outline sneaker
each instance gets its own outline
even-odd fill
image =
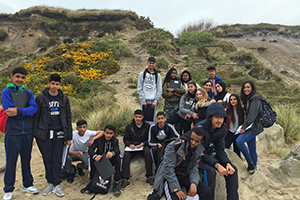
[[[57,185],[53,188],[52,193],[54,193],[58,196],[61,197],[65,195],[65,194],[60,185]]]
[[[121,189],[124,189],[129,187],[130,186],[130,182],[126,179],[124,179],[121,185]]]
[[[25,187],[23,187],[23,192],[34,194],[38,194],[40,192],[33,186],[31,186],[27,188]]]
[[[147,178],[146,183],[148,183],[152,186],[154,183],[154,178],[151,176]]]
[[[113,193],[115,196],[119,196],[121,194],[120,187],[120,183],[117,181],[116,180],[113,184]]]
[[[76,174],[69,174],[67,178],[67,182],[69,183],[73,183],[75,175]]]
[[[54,187],[52,183],[49,183],[45,189],[44,188],[43,195],[45,196],[50,195]]]
[[[160,198],[158,193],[156,189],[155,189],[148,195],[147,200],[159,200]]]
[[[79,176],[83,177],[84,175],[83,169],[79,167],[77,166],[79,165],[76,166]]]
[[[8,192],[4,194],[3,199],[4,200],[11,200],[13,192],[12,194],[12,192]]]
[[[248,169],[247,170],[249,174],[251,174],[255,173],[255,165],[253,163],[249,163],[251,164],[248,164]]]

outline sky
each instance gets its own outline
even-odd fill
[[[43,6],[51,6],[75,10],[84,8],[87,9],[117,9],[134,11],[141,16],[149,17],[154,24],[155,28],[162,28],[169,31],[174,34],[180,30],[185,25],[196,22],[200,20],[211,20],[215,25],[230,24],[234,24],[238,23],[243,24],[252,24],[265,23],[289,25],[300,25],[300,0],[184,0],[150,0],[89,0],[35,0],[0,0],[0,13],[14,13],[32,6],[42,5]]]

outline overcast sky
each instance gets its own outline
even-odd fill
[[[200,20],[212,20],[216,24],[234,24],[238,23],[245,24],[270,23],[275,24],[296,25],[300,25],[300,0],[185,0],[150,0],[152,1],[139,0],[67,0],[0,0],[0,13],[14,13],[32,6],[42,5],[58,7],[75,10],[84,8],[87,9],[115,9],[130,10],[135,12],[141,16],[149,17],[154,24],[156,28],[163,28],[170,31],[174,34],[185,25]]]

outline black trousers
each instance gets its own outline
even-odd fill
[[[151,176],[153,176],[153,169],[152,164],[153,166],[151,155],[149,146],[145,145],[143,151],[125,151],[124,154],[122,168],[122,173],[121,177],[124,179],[129,179],[130,175],[130,165],[131,159],[135,157],[136,155],[140,155],[144,157],[145,159],[146,176],[147,178]]]
[[[162,159],[161,156],[162,152],[162,148],[159,148],[156,146],[153,147],[152,146],[150,151],[151,151],[152,158],[155,168],[155,170],[157,170]]]
[[[240,149],[239,148],[236,143],[236,139],[238,138],[239,134],[235,134],[229,131],[228,132],[225,138],[225,148],[229,149],[232,143],[233,145],[233,149],[236,154],[240,157],[241,157]]]
[[[167,120],[167,123],[174,124],[180,123],[181,129],[181,130],[177,132],[181,135],[182,135],[182,128],[184,133],[183,134],[187,132],[191,129],[191,121],[186,120],[182,118],[176,113],[177,114],[174,114],[171,118]]]
[[[237,200],[239,199],[238,192],[238,174],[236,166],[232,164],[232,166],[235,170],[235,173],[232,175],[224,176],[226,183],[227,196],[227,200]],[[205,163],[201,162],[199,162],[199,170],[206,170],[207,174],[208,172],[207,178],[208,182],[208,186],[209,186],[212,192],[210,198],[207,199],[211,200],[214,200],[215,196],[215,187],[216,173],[218,173],[215,169],[215,168]]]

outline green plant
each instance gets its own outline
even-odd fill
[[[204,32],[200,31],[202,32],[192,31],[194,32],[182,32],[179,39],[179,45],[182,46],[197,46],[195,47],[203,46],[208,43],[212,42],[214,38],[212,34],[210,33]]]
[[[158,57],[156,63],[156,67],[160,69],[168,69],[170,67],[170,63],[168,59],[166,57],[162,56],[163,57]]]

